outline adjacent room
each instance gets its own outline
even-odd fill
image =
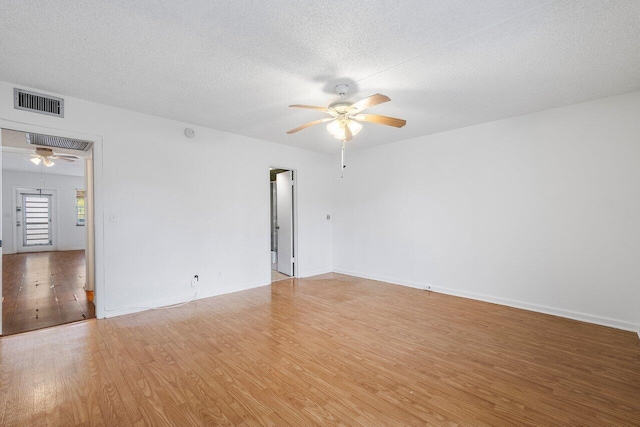
[[[272,282],[288,279],[295,276],[294,241],[294,188],[293,171],[280,168],[270,168],[269,172],[270,184],[270,211],[271,245],[271,274]]]
[[[2,335],[9,335],[68,323],[96,317],[90,280],[87,285],[87,268],[85,258],[87,236],[85,203],[86,199],[85,156],[90,156],[90,147],[82,144],[75,149],[61,148],[70,146],[73,141],[60,139],[38,134],[2,129],[2,204],[3,210],[2,299]]]
[[[640,5],[636,0],[515,0],[369,2],[205,1],[47,1],[0,3],[0,227],[1,233],[0,426],[287,425],[640,426]]]

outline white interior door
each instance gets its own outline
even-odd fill
[[[56,250],[56,243],[53,234],[53,199],[52,194],[47,194],[34,191],[32,192],[18,192],[16,208],[17,248],[17,252],[25,252],[52,251]]]
[[[2,159],[2,151],[1,147],[2,143],[2,129],[0,129],[0,241],[1,243],[3,238],[2,233],[2,223],[4,215],[3,205],[2,200],[3,199],[2,194]],[[2,244],[0,244],[0,335],[2,335],[2,308],[3,304],[2,289],[2,252],[5,250],[1,248]]]
[[[293,182],[292,171],[287,171],[276,174],[277,200],[277,252],[277,270],[282,273],[290,276],[294,276],[293,241]]]

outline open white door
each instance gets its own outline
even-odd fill
[[[277,270],[281,273],[291,276],[294,276],[293,241],[293,171],[286,171],[276,174],[277,200],[277,248],[278,252],[277,257]]]
[[[2,200],[2,151],[2,129],[0,129],[0,335],[2,335],[2,321],[3,317],[2,312],[2,308],[4,301],[2,295],[3,295],[2,288],[3,290],[2,277],[2,253],[4,250],[2,247],[2,221],[4,214]]]

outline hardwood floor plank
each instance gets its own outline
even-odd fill
[[[396,425],[640,425],[640,341],[635,334],[547,315],[336,274],[280,281],[270,286],[201,300],[180,307],[75,324],[0,338],[0,425],[249,425],[346,425],[353,426]],[[45,284],[47,276],[34,271],[27,279]]]

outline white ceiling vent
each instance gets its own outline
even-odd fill
[[[26,139],[28,144],[48,147],[59,148],[82,151],[86,151],[91,147],[92,143],[91,141],[80,140],[55,136],[32,133],[26,133]]]
[[[14,108],[27,111],[59,117],[64,117],[64,99],[27,91],[22,89],[14,88]]]

